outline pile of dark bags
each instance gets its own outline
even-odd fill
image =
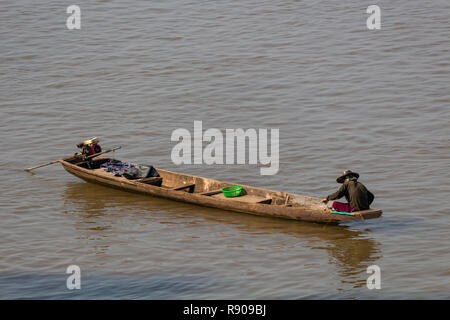
[[[150,165],[136,165],[128,162],[124,162],[117,160],[113,160],[108,162],[101,164],[100,168],[102,168],[107,172],[111,172],[115,176],[122,176],[128,179],[138,179],[152,177],[158,177],[160,176],[154,167]]]

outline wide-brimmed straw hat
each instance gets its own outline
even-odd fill
[[[359,174],[350,170],[345,170],[341,176],[336,179],[337,183],[343,183],[347,177],[352,176],[356,177],[357,179],[359,178]]]

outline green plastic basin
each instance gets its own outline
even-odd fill
[[[225,197],[236,197],[240,195],[242,191],[243,188],[239,186],[228,186],[230,187],[226,187],[222,188],[222,192]]]

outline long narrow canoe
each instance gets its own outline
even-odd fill
[[[334,213],[318,198],[248,186],[242,184],[243,194],[237,197],[229,198],[224,196],[221,191],[222,188],[239,184],[232,183],[196,176],[178,173],[156,168],[161,177],[157,178],[150,178],[131,180],[121,176],[116,176],[100,167],[101,164],[114,159],[101,156],[95,158],[88,169],[87,163],[75,156],[59,160],[66,171],[84,180],[128,191],[204,206],[264,216],[323,223],[338,223],[342,221],[371,219],[381,217],[382,210],[375,209],[353,212],[353,216]]]

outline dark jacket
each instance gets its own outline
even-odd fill
[[[349,204],[357,211],[370,209],[370,205],[374,199],[374,195],[361,183],[357,181],[346,180],[337,192],[334,193],[327,196],[327,200],[333,200],[338,199],[344,196]]]

